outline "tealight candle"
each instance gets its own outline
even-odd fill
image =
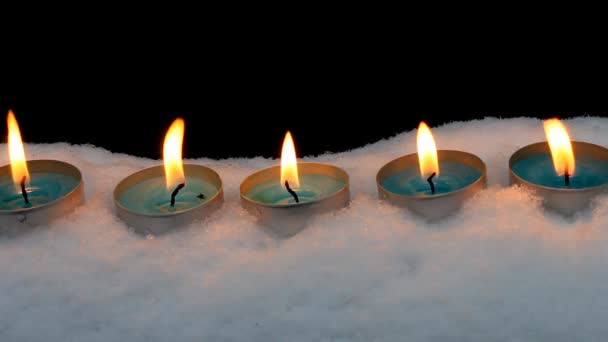
[[[349,192],[349,178],[346,172],[335,166],[321,163],[305,162],[297,162],[293,140],[289,131],[287,132],[283,145],[281,156],[281,164],[261,170],[247,177],[240,186],[241,203],[244,208],[256,216],[261,224],[280,237],[290,237],[303,229],[308,219],[314,215],[342,208],[348,205],[350,197]]]
[[[379,197],[399,206],[407,208],[413,212],[431,221],[444,218],[460,208],[464,201],[486,186],[486,167],[482,160],[475,155],[461,151],[443,150],[437,150],[431,131],[425,123],[421,122],[417,135],[417,153],[407,155],[391,161],[380,169],[376,178]]]
[[[74,166],[61,161],[51,160],[26,160],[24,149],[19,128],[13,112],[9,110],[7,119],[8,133],[8,148],[10,164],[0,167],[0,228],[17,228],[21,225],[34,226],[47,223],[54,219],[68,214],[77,206],[84,202],[84,189],[81,172]]]
[[[524,147],[515,152],[509,160],[510,178],[510,183],[519,185],[533,191],[541,197],[546,208],[565,215],[570,216],[589,205],[592,198],[608,190],[608,149],[597,145],[578,141],[571,141],[566,129],[560,121],[556,119],[545,120],[544,125],[547,141],[533,144]]]
[[[166,133],[163,149],[163,155],[164,165],[147,168],[139,171],[122,180],[116,187],[114,191],[114,200],[117,211],[117,215],[137,232],[143,234],[149,233],[162,234],[172,229],[206,217],[221,206],[223,199],[223,192],[221,179],[217,173],[211,169],[200,165],[188,164],[182,164],[182,146],[184,130],[184,120],[177,118]]]

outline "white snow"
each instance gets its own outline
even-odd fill
[[[207,220],[168,235],[143,237],[133,233],[115,216],[111,194],[118,181],[136,170],[160,163],[91,147],[65,144],[26,145],[28,159],[60,159],[78,166],[85,176],[87,202],[71,215],[52,224],[17,236],[0,236],[0,341],[485,341],[608,341],[608,196],[597,199],[597,206],[571,221],[543,211],[538,199],[518,188],[508,187],[508,158],[517,148],[545,139],[541,120],[522,118],[505,120],[495,119],[454,123],[433,129],[438,148],[470,151],[487,163],[489,187],[448,220],[432,225],[377,199],[375,180],[377,169],[394,158],[415,151],[415,131],[351,151],[306,159],[328,162],[342,167],[350,174],[352,202],[348,209],[315,218],[308,228],[289,240],[278,240],[262,230],[240,206],[238,188],[242,179],[255,170],[278,163],[269,159],[187,160],[213,167],[224,179],[225,207]],[[566,119],[572,138],[608,146],[608,118],[584,118]],[[7,164],[6,145],[0,145],[0,164]]]

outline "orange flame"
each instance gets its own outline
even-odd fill
[[[297,162],[294,143],[290,132],[288,131],[286,134],[282,148],[281,159],[281,175],[280,180],[281,184],[285,189],[285,181],[288,181],[291,188],[299,188],[300,186],[298,173]]]
[[[550,119],[545,121],[544,122],[544,127],[547,139],[550,149],[555,170],[558,176],[565,175],[566,171],[571,177],[575,172],[575,160],[571,142],[565,126],[557,119]]]
[[[185,182],[182,159],[182,146],[185,127],[184,120],[178,117],[170,126],[166,134],[163,147],[163,155],[165,174],[166,184],[167,190],[173,190],[176,186]]]
[[[438,177],[439,173],[437,150],[436,145],[430,129],[424,122],[421,122],[418,129],[417,136],[417,150],[418,154],[420,171],[421,177],[426,178],[434,172]]]
[[[18,124],[13,112],[9,110],[7,118],[8,134],[8,147],[11,170],[13,182],[18,189],[25,176],[26,183],[30,182],[29,172],[27,166],[25,154],[20,132]]]

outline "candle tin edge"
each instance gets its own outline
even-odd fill
[[[414,153],[399,157],[390,161],[380,168],[376,176],[376,182],[379,198],[399,207],[406,208],[429,221],[439,220],[448,216],[458,210],[462,205],[464,201],[472,197],[479,191],[485,188],[487,184],[487,169],[485,164],[482,159],[475,155],[467,152],[454,150],[437,150],[439,161],[456,161],[464,163],[477,169],[481,172],[480,177],[470,184],[462,188],[446,193],[428,196],[424,196],[406,195],[393,192],[385,188],[382,183],[386,178],[395,173],[406,168],[419,166],[418,154]]]
[[[75,178],[77,182],[76,186],[63,196],[52,201],[39,205],[28,208],[22,208],[14,210],[0,210],[0,227],[4,228],[12,224],[22,224],[32,227],[40,225],[47,224],[53,220],[68,214],[74,210],[77,206],[81,205],[85,202],[83,177],[81,171],[75,166],[69,163],[63,161],[47,159],[37,159],[33,160],[27,160],[28,169],[33,173],[42,171],[57,172],[58,170]],[[10,164],[0,167],[0,177],[11,175]]]
[[[347,206],[350,202],[350,193],[349,176],[347,172],[341,168],[331,164],[315,162],[297,162],[299,174],[320,174],[334,177],[345,183],[338,191],[318,199],[301,203],[281,204],[272,204],[255,201],[246,195],[250,188],[267,180],[276,179],[280,176],[280,165],[275,165],[256,171],[245,178],[240,185],[240,194],[242,207],[257,218],[258,222],[276,236],[284,238],[291,237],[304,229],[309,218],[315,215],[341,209]]]
[[[157,165],[139,170],[122,179],[115,187],[113,193],[113,198],[117,216],[122,220],[137,233],[142,234],[163,234],[190,223],[196,220],[202,220],[220,208],[223,203],[223,183],[218,173],[214,170],[206,166],[195,164],[183,164],[184,170],[187,177],[198,175],[202,175],[219,189],[210,199],[194,207],[170,213],[147,214],[131,210],[120,203],[120,197],[129,187],[146,179],[158,177],[164,177],[164,169],[163,165]]]
[[[508,163],[509,169],[509,184],[521,186],[534,192],[542,198],[544,207],[550,210],[561,214],[565,216],[571,216],[590,205],[591,199],[601,194],[608,192],[608,184],[599,185],[585,188],[575,189],[554,188],[530,182],[522,178],[514,172],[513,165],[520,160],[529,156],[540,153],[550,153],[548,142],[544,141],[527,145],[515,151],[511,156]],[[580,141],[571,141],[575,156],[579,154],[591,155],[600,159],[608,160],[608,149],[602,146],[596,144]]]

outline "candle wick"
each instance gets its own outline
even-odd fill
[[[21,188],[21,192],[24,199],[25,204],[29,205],[30,204],[27,193],[25,185],[26,177],[27,176],[23,176],[21,183],[20,182]]]
[[[564,179],[566,187],[567,186],[569,186],[570,180],[570,176],[568,171],[569,165],[568,167],[568,163],[566,160],[564,170],[565,170],[564,175]]]
[[[427,179],[428,184],[429,183],[431,191],[431,194],[435,194],[435,186],[432,180],[435,177],[436,173],[437,172],[433,172]]]
[[[185,185],[185,183],[182,183],[178,185],[172,193],[171,196],[171,207],[174,207],[175,203],[175,198],[178,193]]]
[[[286,187],[288,192],[292,195],[296,203],[299,203],[299,199],[297,193],[291,189],[287,180],[285,182],[285,187]]]

